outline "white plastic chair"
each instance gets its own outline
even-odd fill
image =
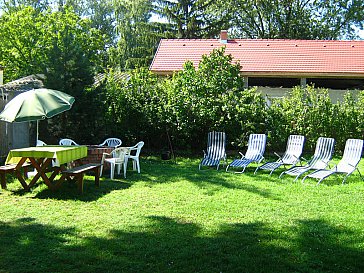
[[[79,146],[79,144],[78,144],[74,141],[71,139],[64,138],[66,139],[62,139],[59,141],[59,145],[64,145],[68,146],[72,145]]]
[[[128,153],[128,149],[124,147],[119,147],[121,148],[116,148],[110,153],[103,153],[103,156],[101,161],[100,176],[102,176],[103,168],[105,162],[109,163],[110,165],[110,178],[113,179],[115,171],[115,167],[117,167],[117,173],[120,174],[121,167],[123,164],[124,168],[124,178],[126,178],[126,161],[127,163],[126,154]],[[107,156],[111,156],[110,158]]]
[[[202,166],[216,166],[217,170],[218,170],[220,165],[220,161],[223,160],[226,162],[226,153],[225,149],[226,141],[226,136],[225,132],[217,132],[213,131],[208,133],[207,153],[203,149],[204,156],[199,165],[199,169],[200,171]]]
[[[48,145],[46,143],[41,140],[37,140],[36,145],[37,146],[43,146]]]
[[[347,139],[346,143],[343,156],[339,163],[329,170],[327,169],[320,169],[315,171],[308,175],[303,178],[302,182],[309,177],[314,178],[319,180],[317,184],[318,186],[322,180],[333,174],[341,173],[346,174],[342,182],[344,184],[348,176],[356,170],[361,174],[357,167],[361,159],[363,148],[364,141],[361,139]]]
[[[125,156],[125,170],[126,170],[129,158],[133,160],[133,170],[137,170],[138,173],[140,173],[140,166],[139,157],[141,150],[144,145],[144,143],[142,140],[135,145],[131,147],[127,147],[128,151],[126,155]]]
[[[117,147],[121,146],[122,142],[119,138],[108,138],[102,143],[98,145],[101,146],[105,146],[117,148]]]
[[[266,144],[266,138],[267,138],[265,134],[250,134],[248,142],[248,146],[247,151],[245,155],[240,152],[238,152],[242,155],[241,159],[236,159],[231,163],[227,166],[226,170],[227,172],[230,167],[239,168],[243,168],[241,172],[242,173],[243,173],[248,165],[253,162],[260,163],[264,158],[263,154],[264,155]]]

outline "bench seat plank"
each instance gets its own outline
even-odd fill
[[[60,183],[57,185],[57,189],[66,177],[68,179],[71,177],[75,177],[78,188],[79,193],[82,194],[83,192],[83,182],[84,174],[87,172],[92,171],[94,172],[95,180],[95,185],[98,186],[100,185],[99,179],[100,175],[100,170],[101,164],[93,163],[83,165],[79,166],[69,169],[62,171],[62,178],[60,179]]]
[[[87,164],[75,167],[74,168],[63,171],[63,173],[73,174],[77,174],[82,173],[93,170],[96,168],[100,168],[101,166],[101,164],[94,163],[90,163],[88,164]]]
[[[2,189],[6,189],[6,174],[8,173],[12,173],[14,172],[17,165],[18,164],[9,164],[1,166],[0,167],[0,179],[1,187]],[[30,164],[32,163],[26,162],[22,165],[22,167],[24,170],[24,175],[27,179],[28,173],[28,167],[32,165]]]

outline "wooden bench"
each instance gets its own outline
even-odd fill
[[[6,189],[6,174],[9,173],[13,174],[17,165],[18,164],[10,164],[6,165],[0,166],[0,177],[1,187],[2,189]],[[24,171],[24,175],[27,179],[28,175],[28,167],[32,165],[31,164],[27,162],[25,162],[22,167]]]
[[[78,166],[71,169],[67,169],[63,171],[62,172],[62,177],[59,184],[63,182],[65,178],[69,179],[72,177],[76,179],[76,181],[78,188],[79,193],[82,194],[83,192],[83,182],[84,174],[87,172],[93,171],[94,172],[95,180],[95,185],[98,186],[100,185],[99,176],[100,178],[100,170],[101,164],[94,163],[91,163],[79,166]]]

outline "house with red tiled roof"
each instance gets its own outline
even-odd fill
[[[151,72],[161,75],[171,75],[175,72],[181,70],[186,61],[192,61],[196,69],[203,55],[209,55],[213,49],[225,47],[225,54],[231,54],[234,61],[239,62],[241,66],[241,74],[245,80],[245,87],[257,86],[259,91],[272,97],[280,97],[284,95],[293,87],[299,85],[313,84],[317,87],[328,88],[331,96],[334,100],[340,98],[348,90],[364,90],[364,41],[313,40],[262,39],[228,39],[226,31],[222,31],[219,39],[162,39],[150,67]]]

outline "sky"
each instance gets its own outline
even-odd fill
[[[364,39],[364,30],[359,30],[358,33],[359,31],[359,35],[361,39]]]

